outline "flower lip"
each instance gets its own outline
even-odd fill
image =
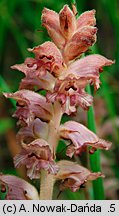
[[[11,66],[12,69],[21,71],[22,72],[26,75],[29,75],[27,74],[31,73],[33,77],[33,74],[36,70],[38,74],[38,70],[39,71],[39,75],[41,75],[41,76],[46,74],[47,64],[41,59],[38,60],[33,58],[26,58],[25,62],[21,64],[18,64]]]

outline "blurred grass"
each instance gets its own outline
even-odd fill
[[[98,178],[97,180],[92,181],[93,189],[92,197],[89,197],[95,200],[103,200],[105,199],[104,190],[103,180],[102,178]],[[98,149],[94,154],[90,154],[89,157],[91,171],[96,172],[102,172],[101,161],[100,154],[100,150]],[[87,124],[89,125],[87,125],[89,129],[95,133],[96,133],[96,124],[94,111],[94,107],[92,106],[91,106],[88,111],[87,114]],[[88,94],[92,95],[91,88],[89,84],[86,88],[86,89],[88,93]]]
[[[1,119],[0,122],[0,134],[2,134],[7,130],[12,127],[13,127],[13,123],[11,119],[7,118],[8,119]]]
[[[71,6],[71,1],[69,0],[65,1],[61,0],[57,3],[56,0],[12,0],[13,1],[5,0],[0,0],[0,92],[6,91],[8,92],[17,90],[21,79],[24,76],[19,72],[10,70],[10,66],[13,64],[23,62],[26,57],[32,55],[27,52],[27,48],[40,44],[45,41],[50,39],[45,29],[41,25],[40,17],[43,7],[47,7],[54,10],[58,12],[66,2]],[[112,167],[116,174],[117,179],[119,179],[119,168],[118,170],[119,163],[118,159],[119,151],[118,147],[119,139],[119,131],[116,125],[114,125],[113,121],[119,114],[119,103],[118,99],[119,95],[119,31],[119,0],[101,0],[99,1],[77,0],[77,6],[79,14],[86,10],[89,10],[95,8],[97,12],[96,14],[98,29],[98,39],[96,45],[92,50],[95,52],[100,53],[104,55],[108,58],[117,60],[114,66],[110,67],[101,75],[101,79],[102,83],[101,88],[97,94],[105,100],[107,108],[107,118],[113,123],[115,130],[114,134],[112,134],[111,139],[114,143],[113,156],[113,163]],[[0,143],[6,143],[6,132],[12,127],[15,132],[16,130],[11,116],[13,113],[13,109],[15,109],[15,102],[12,100],[8,103],[1,94],[0,111],[0,132],[1,136]],[[64,195],[65,199],[83,199],[86,197],[82,191],[78,193],[74,194],[67,191]],[[110,153],[107,152],[107,157],[110,158]],[[62,121],[65,122],[67,117],[64,117]],[[5,172],[7,168],[6,164],[4,164]],[[4,170],[2,166],[0,169]]]

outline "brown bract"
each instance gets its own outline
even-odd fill
[[[96,39],[96,35],[97,29],[96,27],[89,26],[85,26],[81,28],[72,36],[72,37],[66,45],[63,51],[63,56],[65,60],[66,64],[67,63],[72,60],[78,57],[83,53],[87,51],[87,49],[95,43]]]
[[[77,25],[75,16],[72,11],[68,6],[69,5],[65,5],[61,11],[59,13],[59,19],[61,31],[66,40],[69,40],[73,35],[77,28]]]
[[[57,46],[62,49],[64,47],[65,43],[65,38],[63,36],[60,28],[59,17],[58,13],[55,12],[55,11],[47,9],[48,8],[44,8],[44,10],[42,12],[42,24],[47,30],[49,35],[53,40],[56,45]]]

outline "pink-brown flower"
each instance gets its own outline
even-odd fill
[[[66,154],[70,157],[72,157],[74,153],[75,155],[80,154],[84,151],[85,151],[88,146],[89,146],[93,147],[88,151],[92,154],[94,153],[96,149],[103,149],[107,150],[111,147],[111,143],[106,141],[99,138],[98,137],[98,136],[88,129],[83,125],[77,122],[73,121],[69,121],[62,125],[60,127],[60,137],[63,139],[72,141],[70,142],[72,143],[68,146]]]
[[[55,102],[55,100],[58,100],[62,105],[63,111],[69,115],[73,112],[76,112],[76,108],[79,106],[80,106],[85,110],[87,110],[92,103],[93,99],[93,97],[85,92],[85,88],[89,81],[88,79],[82,78],[77,79],[75,78],[71,78],[70,76],[68,77],[67,77],[63,80],[58,80],[55,86],[54,91],[53,93],[48,92],[47,95],[47,97],[48,101]]]
[[[64,112],[68,114],[68,115],[76,111],[76,106],[81,106],[84,110],[88,110],[88,109],[92,104],[93,99],[91,95],[87,94],[85,91],[85,87],[89,84],[94,84],[95,90],[96,90],[100,87],[100,83],[99,76],[102,69],[102,67],[110,65],[114,63],[113,61],[109,60],[101,55],[95,54],[96,55],[91,55],[78,60],[70,64],[69,65],[66,69],[64,69],[58,78],[53,91],[48,91],[47,95],[47,99],[52,102],[56,101],[54,100],[59,100],[61,103],[63,107]]]
[[[14,117],[20,118],[19,119],[19,123],[23,125],[25,124],[29,125],[34,119],[34,118],[38,117],[42,119],[47,121],[51,119],[52,115],[53,109],[51,104],[46,102],[46,98],[43,96],[39,94],[32,91],[26,90],[21,90],[14,93],[4,93],[4,95],[8,98],[12,98],[16,100],[17,102],[17,109],[14,115]]]
[[[8,200],[38,200],[39,198],[38,192],[37,191],[34,186],[30,184],[24,180],[15,176],[10,175],[6,175],[0,174],[0,189],[1,194],[5,194],[6,192],[5,199]]]
[[[55,78],[47,71],[50,71],[51,65],[51,60],[45,58],[43,59],[39,59],[27,58],[24,63],[20,64],[17,64],[11,67],[13,69],[18,70],[24,73],[25,74],[25,78],[23,78],[20,84],[20,89],[26,89],[35,90],[36,87],[36,90],[41,89],[52,90],[52,87],[53,89],[55,82]]]
[[[48,172],[55,175],[56,174],[58,170],[58,166],[55,163],[53,159],[51,151],[49,145],[45,140],[41,139],[37,139],[35,140],[29,144],[22,144],[22,148],[21,152],[17,155],[15,156],[14,161],[16,167],[18,167],[24,164],[26,166],[27,170],[27,175],[28,175],[30,179],[36,179],[40,177],[40,170],[43,169],[47,170]]]
[[[71,76],[78,79],[79,78],[84,78],[90,80],[90,82],[92,85],[93,83],[96,91],[100,86],[99,87],[100,82],[99,77],[101,71],[102,73],[102,68],[105,66],[109,66],[115,63],[114,62],[114,61],[108,59],[103,56],[102,56],[98,54],[94,54],[87,56],[78,60],[77,60],[69,65],[63,72],[62,70],[62,74],[61,74],[59,79],[63,80],[70,75]]]
[[[64,61],[62,55],[60,51],[56,46],[55,44],[49,41],[44,43],[43,44],[33,48],[34,49],[28,49],[29,51],[34,53],[35,55],[35,59],[45,61],[47,66],[47,70],[51,73],[52,73],[56,76],[59,75],[60,71],[62,71],[64,68]]]
[[[48,124],[45,122],[43,122],[39,119],[37,118],[31,122],[30,125],[26,126],[21,128],[17,134],[16,139],[18,144],[19,142],[19,144],[24,143],[28,144],[30,143],[34,140],[39,138],[47,140],[48,134]]]
[[[103,177],[105,176],[100,173],[101,172],[93,173],[87,169],[73,162],[69,161],[66,161],[64,160],[57,163],[59,167],[59,171],[56,176],[55,175],[56,180],[60,180],[61,182],[60,189],[61,191],[65,189],[69,189],[74,192],[75,192],[84,184],[89,180],[94,180],[98,178],[99,177]]]

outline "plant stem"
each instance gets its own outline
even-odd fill
[[[40,174],[40,200],[52,200],[53,188],[54,182],[53,175],[47,173],[47,171],[43,170],[42,170]]]
[[[103,200],[105,199],[104,192],[103,182],[102,178],[98,178],[97,180],[93,181],[93,199],[98,200]],[[97,172],[101,171],[100,156],[100,150],[97,150],[94,154],[89,156],[90,160],[90,165],[91,169],[93,172]],[[87,116],[88,114],[88,128],[94,132],[95,134],[96,132],[96,127],[95,123],[94,110],[92,105],[89,110]],[[91,93],[91,89],[89,85],[87,87],[87,91],[90,95]]]
[[[49,124],[49,132],[47,142],[49,143],[50,147],[53,157],[54,158],[55,153],[59,139],[59,134],[58,132],[62,115],[62,110],[61,105],[57,102],[55,102],[54,107],[54,114],[52,119]],[[42,170],[40,174],[40,200],[51,200],[52,198],[53,189],[54,183],[54,179],[53,175],[47,173],[47,171],[43,170]]]

